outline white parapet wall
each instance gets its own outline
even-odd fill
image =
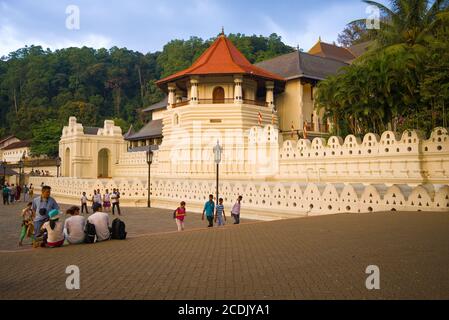
[[[407,131],[399,135],[392,132],[384,132],[381,136],[370,133],[361,138],[350,135],[345,138],[331,137],[326,140],[319,138],[313,140],[283,141],[276,126],[268,125],[262,127],[252,127],[241,137],[232,132],[230,137],[215,132],[223,145],[223,154],[220,166],[220,194],[229,210],[239,194],[243,196],[243,216],[265,219],[271,219],[352,212],[357,213],[388,211],[449,211],[449,134],[446,128],[435,128],[428,139],[417,131]],[[59,145],[62,152],[74,151],[63,159],[65,169],[78,166],[76,170],[69,170],[72,177],[54,178],[35,177],[30,180],[37,187],[43,182],[53,187],[53,194],[62,202],[77,204],[83,191],[90,196],[95,188],[103,192],[107,189],[119,188],[122,194],[121,206],[147,206],[147,192],[148,166],[145,152],[128,152],[118,129],[111,123],[105,121],[105,129],[99,130],[97,135],[86,135],[74,117],[68,125]],[[154,153],[151,169],[151,206],[174,209],[181,201],[186,201],[190,211],[200,211],[209,194],[215,194],[215,167],[212,149],[218,138],[203,137],[201,130],[196,130],[191,138],[186,139],[190,131],[174,131],[165,136],[159,150]],[[95,168],[111,164],[112,179],[98,179]],[[108,150],[109,159],[101,156],[101,150]]]
[[[449,187],[445,185],[421,185],[414,187],[406,185],[396,185],[388,186],[384,184],[363,185],[359,184],[350,184],[275,182],[222,181],[219,186],[220,196],[224,198],[226,208],[229,212],[238,195],[243,195],[242,213],[243,217],[270,220],[274,219],[343,213],[363,213],[389,211],[449,212]],[[63,178],[31,178],[32,183],[37,184],[43,182],[52,187],[52,194],[62,203],[78,204],[80,196],[85,191],[90,197],[94,189],[100,189],[101,193],[114,188],[119,188],[121,195],[121,206],[145,207],[147,203],[147,182],[139,179],[112,179],[106,180]],[[166,179],[162,180],[155,180],[151,181],[151,202],[154,207],[171,209],[176,208],[180,201],[186,201],[189,211],[200,212],[209,194],[215,194],[215,181]]]

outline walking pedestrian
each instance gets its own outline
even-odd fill
[[[239,196],[231,211],[231,215],[234,219],[234,224],[239,224],[240,222],[240,214],[241,206],[242,196]]]
[[[175,211],[175,220],[177,225],[178,231],[178,232],[183,231],[184,231],[184,219],[186,215],[186,207],[185,209],[186,204],[183,200],[180,204],[180,208],[179,206]]]
[[[219,203],[216,207],[215,214],[215,223],[219,222],[218,223],[218,226],[224,226],[224,222],[226,221],[226,217],[224,209],[223,200],[222,198],[219,199]]]
[[[12,205],[15,201],[15,197],[17,189],[16,188],[14,184],[12,184],[10,188],[10,202]]]
[[[29,198],[32,202],[34,195],[34,188],[33,184],[30,184],[29,191]]]
[[[213,227],[214,217],[214,213],[215,205],[213,199],[213,195],[209,195],[209,200],[205,203],[202,215],[202,220],[204,220],[205,213],[209,223],[208,228]]]

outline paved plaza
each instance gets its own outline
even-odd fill
[[[238,226],[229,224],[223,228],[208,229],[197,213],[189,215],[186,222],[188,230],[182,233],[173,232],[176,228],[169,210],[139,208],[123,209],[129,235],[127,241],[111,241],[89,245],[79,245],[53,249],[31,249],[28,245],[18,250],[17,242],[20,220],[18,214],[19,205],[0,207],[0,262],[0,299],[135,299],[399,299],[449,299],[449,213],[399,213],[347,214],[267,222],[247,221]],[[65,285],[68,275],[64,272],[69,264],[80,267],[81,290],[67,290]],[[368,291],[365,286],[368,265],[377,265],[380,269],[380,290]]]

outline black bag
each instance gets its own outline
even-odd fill
[[[95,225],[87,221],[86,223],[85,230],[85,238],[84,242],[87,243],[95,243],[96,231]]]
[[[127,233],[125,230],[125,223],[118,218],[117,218],[113,220],[112,225],[112,231],[111,238],[114,239],[122,240],[126,239]]]
[[[178,209],[176,209],[173,213],[173,219],[176,219],[176,214]]]

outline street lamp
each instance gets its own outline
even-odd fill
[[[148,195],[147,202],[147,207],[150,208],[151,208],[150,192],[151,192],[150,182],[151,176],[151,166],[153,159],[153,150],[152,152],[151,147],[150,145],[146,153],[146,157],[148,166],[148,192],[147,197]]]
[[[23,184],[22,183],[22,179],[23,181],[22,177],[23,175],[24,163],[23,159],[20,159],[18,163],[19,171],[19,185],[21,188]]]
[[[216,166],[216,203],[218,206],[219,196],[219,165],[221,161],[221,158],[222,148],[220,145],[218,139],[216,145],[213,149]]]
[[[61,163],[61,159],[62,158],[58,157],[56,159],[57,175],[57,178],[59,178],[59,174]]]

